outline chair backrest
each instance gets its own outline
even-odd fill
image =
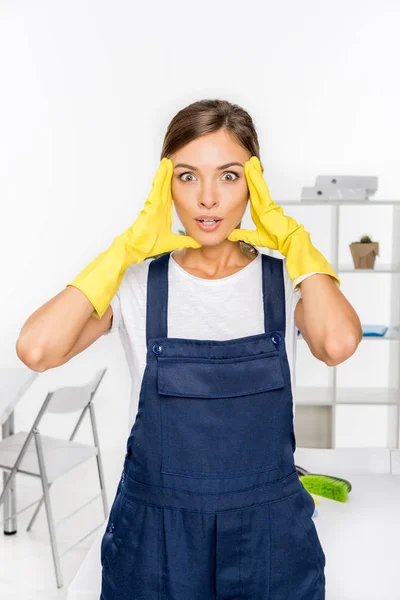
[[[9,367],[0,368],[0,425],[3,425],[13,411],[20,400],[32,383],[38,377],[39,373],[31,370],[24,365],[21,367]]]
[[[72,440],[75,436],[88,408],[91,414],[92,428],[96,446],[97,432],[95,427],[93,407],[90,406],[90,402],[97,390],[108,368],[104,368],[97,371],[91,381],[87,384],[80,386],[73,386],[61,388],[48,392],[45,398],[19,453],[10,476],[7,478],[7,482],[0,494],[0,500],[4,499],[7,483],[10,485],[12,473],[18,469],[27,450],[34,434],[38,431],[38,426],[45,412],[49,410],[54,413],[63,413],[81,411],[78,421],[69,439]]]
[[[66,413],[75,412],[79,410],[83,410],[88,404],[96,392],[108,368],[103,368],[95,372],[94,376],[90,382],[86,384],[78,386],[69,386],[56,389],[50,392],[51,396],[46,409],[46,412],[55,413]]]

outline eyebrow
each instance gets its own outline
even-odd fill
[[[244,165],[239,162],[232,162],[216,167],[216,170],[222,170],[232,166],[239,166],[244,167],[242,166]],[[194,171],[195,171],[199,170],[197,168],[188,164],[183,163],[179,163],[173,168],[177,169],[178,167],[182,167],[190,169]]]

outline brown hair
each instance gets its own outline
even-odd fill
[[[203,135],[225,129],[252,155],[258,156],[261,164],[258,136],[253,121],[248,112],[238,105],[230,103],[226,100],[212,99],[204,99],[190,104],[179,111],[173,118],[169,124],[164,139],[160,159],[169,156],[193,140]],[[252,245],[240,242],[250,249],[256,250]]]
[[[239,143],[253,155],[257,156],[261,163],[259,145],[257,133],[252,118],[242,107],[224,100],[214,99],[204,99],[193,103],[180,110],[173,118],[169,124],[165,135],[160,158],[168,157],[182,147],[200,136],[223,129],[228,130]]]

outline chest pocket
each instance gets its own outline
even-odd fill
[[[208,477],[238,477],[253,471],[264,471],[276,468],[279,424],[282,420],[283,398],[285,385],[279,353],[275,351],[251,356],[213,359],[176,357],[159,357],[157,369],[157,389],[161,405],[162,451],[161,472],[185,476]]]

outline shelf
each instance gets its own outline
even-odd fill
[[[388,341],[400,341],[400,326],[399,325],[395,326],[390,326],[384,336],[363,336],[362,342],[369,341],[367,342]],[[298,341],[299,340],[305,341],[301,333],[297,337]]]
[[[351,404],[374,405],[397,405],[399,392],[396,388],[384,387],[337,387],[337,391],[336,404]]]
[[[385,273],[400,273],[400,264],[385,263],[379,264],[374,268],[368,269],[355,269],[351,263],[339,265],[338,272],[344,273],[359,274]]]
[[[319,387],[315,386],[296,386],[295,401],[296,406],[304,405],[311,406],[332,406],[334,403],[334,392],[332,386]]]
[[[332,426],[333,416],[332,414],[333,410],[332,406],[324,405],[317,406],[307,405],[302,405],[297,407],[295,413],[294,426],[296,441],[296,445],[301,447],[318,448],[332,448],[333,444],[333,430]]]
[[[400,365],[400,283],[400,239],[397,234],[400,226],[400,200],[346,200],[338,199],[289,200],[278,202],[291,214],[292,208],[296,215],[303,215],[311,232],[316,230],[316,236],[330,258],[332,266],[353,296],[354,308],[362,307],[363,325],[388,325],[385,336],[364,335],[362,339],[360,361],[344,365],[339,364],[327,369],[324,378],[322,372],[313,371],[312,357],[303,344],[298,349],[310,371],[310,376],[301,379],[293,390],[295,426],[298,446],[312,448],[353,447],[396,448],[399,457],[397,466],[390,465],[390,473],[400,473],[400,383],[398,374]],[[377,256],[373,269],[355,269],[349,246],[364,230],[384,241],[388,247],[382,248],[382,256]],[[321,231],[320,222],[326,220],[326,227]],[[383,276],[373,279],[367,277],[373,274]],[[379,342],[387,344],[376,346],[370,342]],[[298,363],[300,356],[296,359],[296,368],[302,368]],[[304,340],[300,332],[295,339]],[[325,205],[326,211],[318,210]],[[357,369],[353,376],[352,367]],[[362,359],[365,353],[365,364]]]
[[[362,201],[348,200],[302,200],[289,200],[287,201],[278,201],[277,204],[281,205],[304,206],[325,206],[323,205],[332,206],[338,206],[342,207],[351,206],[358,206],[362,207],[369,206],[380,206],[384,205],[391,206],[400,206],[400,200],[366,200]]]
[[[318,406],[349,405],[397,405],[399,392],[396,388],[382,387],[336,387],[336,403],[334,400],[334,388],[331,386],[320,387],[314,386],[297,386],[295,394],[295,402],[296,406]]]

